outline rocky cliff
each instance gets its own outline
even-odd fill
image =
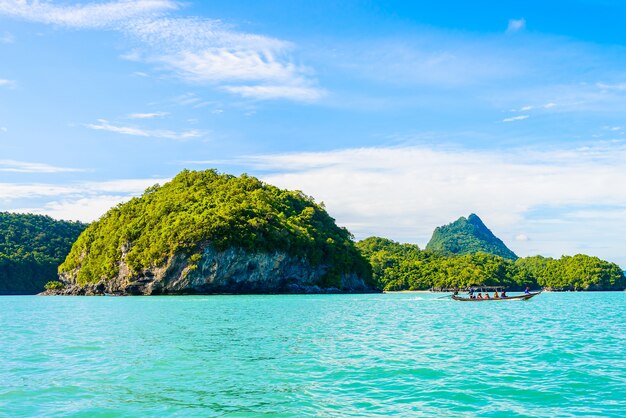
[[[44,295],[96,295],[113,294],[136,295],[197,294],[252,293],[264,294],[281,293],[359,293],[376,291],[355,273],[342,273],[339,287],[320,287],[329,267],[322,264],[313,266],[305,260],[280,252],[249,253],[244,250],[232,248],[224,251],[218,251],[206,245],[199,260],[191,262],[190,257],[180,254],[171,258],[162,266],[145,270],[134,278],[122,258],[116,278],[79,286],[76,271],[62,273],[59,278],[65,285],[64,289],[45,291]]]

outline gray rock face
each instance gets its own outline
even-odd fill
[[[77,271],[62,274],[59,279],[66,284],[66,288],[62,290],[44,292],[44,294],[83,295],[122,294],[139,295],[180,294],[242,293],[360,293],[377,291],[365,285],[364,280],[353,273],[342,275],[341,286],[337,288],[322,288],[317,285],[329,268],[324,265],[312,266],[305,260],[290,256],[283,252],[261,253],[249,253],[241,249],[233,248],[222,251],[217,251],[209,245],[203,251],[199,260],[192,262],[187,256],[179,254],[171,258],[162,267],[156,267],[143,271],[138,277],[132,278],[128,267],[124,261],[125,251],[119,264],[119,273],[115,278],[84,286],[79,286],[76,281]]]

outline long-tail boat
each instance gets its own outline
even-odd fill
[[[505,301],[523,301],[528,300],[535,296],[539,295],[542,291],[536,292],[531,292],[520,295],[508,296],[502,297],[474,298],[470,297],[471,294],[480,293],[487,293],[491,291],[500,293],[506,288],[495,286],[471,286],[464,290],[469,293],[467,297],[458,295],[459,289],[448,289],[448,291],[455,291],[450,297],[455,301],[470,302]]]

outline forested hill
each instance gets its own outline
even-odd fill
[[[491,232],[477,215],[471,214],[468,218],[462,217],[450,224],[438,227],[434,231],[431,239],[425,249],[446,254],[473,254],[481,252],[500,256],[504,258],[514,260],[518,258],[514,252],[507,248],[505,244]]]
[[[372,237],[356,243],[359,248],[372,265],[374,281],[378,287],[384,290],[423,290],[431,288],[463,288],[473,284],[496,285],[506,286],[511,290],[521,290],[526,286],[556,290],[624,290],[626,286],[626,277],[618,265],[587,255],[564,256],[559,259],[555,259],[536,256],[513,260],[494,255],[479,252],[474,254],[453,255],[419,249],[416,245],[402,244],[384,238]]]
[[[211,292],[219,282],[222,291],[241,292],[280,291],[291,282],[298,280],[325,288],[348,286],[344,280],[355,276],[367,282],[371,277],[370,267],[355,246],[350,233],[344,228],[339,227],[323,207],[301,192],[280,189],[245,174],[238,177],[211,170],[201,171],[184,170],[168,183],[151,187],[141,196],[110,210],[81,234],[59,271],[66,274],[68,283],[84,287],[98,283],[110,287],[115,278],[119,289],[127,283],[149,282],[163,292],[189,291],[179,285],[187,279],[194,292]],[[220,272],[219,268],[244,262],[243,270]],[[258,257],[277,253],[287,254],[290,260]],[[144,286],[142,292],[157,292]],[[251,283],[254,275],[264,277]],[[274,273],[266,269],[274,263]]]
[[[42,291],[46,282],[56,279],[58,267],[68,254],[72,245],[81,232],[86,228],[85,224],[77,222],[59,221],[46,216],[27,214],[17,214],[0,212],[0,294],[34,294]]]

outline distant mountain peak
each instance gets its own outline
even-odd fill
[[[478,226],[486,227],[482,220],[479,217],[479,216],[473,213],[472,213],[468,216],[467,221]]]
[[[442,226],[436,228],[431,239],[425,249],[441,252],[456,254],[469,254],[479,252],[489,253],[510,259],[516,259],[518,258],[500,239],[496,237],[476,214],[472,213],[467,218],[461,217],[452,223]]]

